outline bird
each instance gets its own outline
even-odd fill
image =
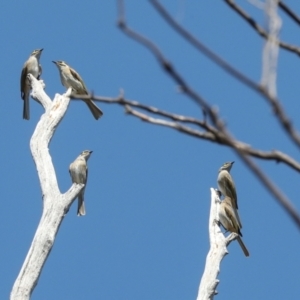
[[[58,68],[62,85],[66,87],[67,88],[71,87],[74,92],[79,95],[87,95],[89,94],[86,87],[84,82],[80,75],[64,61],[52,61]],[[103,114],[103,113],[92,100],[88,99],[83,100],[87,105],[96,120],[98,120]]]
[[[237,195],[234,181],[230,173],[231,168],[234,163],[234,161],[230,162],[225,162],[221,167],[219,170],[218,175],[217,181],[219,189],[221,192],[223,196],[227,196],[231,199],[233,208],[237,211],[238,207],[237,199]],[[240,228],[242,228],[241,222],[238,214],[236,211],[237,218]]]
[[[31,87],[27,77],[28,74],[32,74],[35,78],[39,80],[42,70],[41,66],[39,62],[41,54],[43,50],[44,49],[35,49],[30,55],[28,59],[24,64],[21,74],[20,82],[21,96],[24,102],[23,107],[23,119],[29,120],[30,118],[29,99],[29,95]]]
[[[75,161],[70,164],[69,168],[69,172],[73,183],[81,183],[85,185],[78,195],[78,205],[77,214],[78,216],[82,216],[86,214],[84,202],[84,194],[87,181],[88,173],[87,161],[93,151],[88,150],[84,150],[75,160]]]
[[[233,232],[238,234],[237,240],[243,251],[245,256],[247,257],[249,256],[249,252],[246,247],[241,238],[242,236],[241,230],[241,226],[239,224],[237,216],[237,210],[233,209],[232,204],[232,200],[229,196],[225,196],[224,200],[221,203],[219,207],[219,220],[224,228],[228,231]]]

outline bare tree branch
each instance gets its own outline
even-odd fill
[[[220,228],[217,223],[217,221],[219,218],[218,213],[219,197],[216,192],[212,187],[211,190],[211,203],[208,228],[209,228],[209,235],[210,249],[207,255],[205,265],[204,271],[201,279],[198,291],[197,300],[201,300],[214,299],[214,297],[217,293],[216,289],[219,283],[217,277],[220,271],[220,266],[221,262],[225,256],[228,252],[227,248],[229,241],[223,234]]]
[[[92,94],[88,95],[71,95],[72,99],[84,99],[97,101],[110,104],[118,104],[122,106],[128,105],[130,106],[139,108],[151,113],[155,114],[171,119],[175,121],[179,121],[183,123],[188,123],[196,125],[205,128],[208,126],[206,122],[196,118],[175,114],[161,110],[153,106],[149,106],[141,103],[137,101],[125,99],[124,97],[123,90],[118,97],[114,98],[110,97],[96,96]]]
[[[159,125],[172,128],[179,131],[189,135],[211,141],[216,141],[216,138],[212,133],[208,132],[202,132],[183,125],[178,122],[172,122],[160,119],[154,118],[142,113],[132,109],[129,105],[125,105],[126,113],[127,113],[134,116],[139,118],[143,121],[157,125]]]
[[[42,104],[46,112],[42,116],[36,127],[30,142],[31,152],[36,165],[42,191],[43,199],[43,212],[31,245],[21,269],[11,291],[10,300],[29,300],[32,293],[37,283],[45,263],[50,253],[60,226],[73,201],[84,186],[83,184],[73,184],[65,194],[61,194],[57,182],[55,171],[49,151],[49,144],[56,128],[62,119],[67,109],[70,99],[71,89],[64,95],[56,95],[52,102],[44,91],[42,84],[29,73],[29,78],[32,88],[32,97],[37,101]]]
[[[224,59],[215,53],[194,36],[187,30],[180,25],[167,11],[158,1],[154,0],[150,0],[150,2],[166,22],[177,32],[192,45],[204,55],[232,76],[254,90],[258,91],[257,84],[251,79],[224,60]]]
[[[189,86],[182,76],[178,73],[172,65],[164,56],[158,47],[151,41],[145,37],[129,28],[126,23],[125,18],[124,8],[123,1],[118,1],[119,5],[119,12],[120,12],[118,21],[118,25],[121,30],[127,35],[141,44],[151,51],[158,61],[161,66],[179,85],[182,91],[186,94],[202,108],[204,114],[209,116],[213,124],[219,123],[219,119],[216,115],[216,112],[213,111],[205,100]]]
[[[192,99],[198,103],[209,117],[212,123],[224,136],[227,140],[227,142],[249,168],[259,179],[274,197],[290,215],[300,229],[300,216],[287,198],[276,186],[256,165],[243,151],[235,147],[235,141],[227,131],[224,126],[224,124],[219,117],[216,111],[212,109],[206,101],[188,86],[183,78],[172,66],[154,43],[128,27],[125,21],[125,17],[123,1],[119,0],[118,2],[119,8],[119,13],[118,24],[121,30],[127,35],[148,48],[154,55],[163,68],[176,82],[180,84],[183,91]],[[284,118],[281,123],[299,148],[300,145],[300,138],[297,133],[293,128],[289,120]],[[274,110],[275,109],[281,108],[279,103],[276,98],[271,98]],[[285,114],[278,114],[283,112],[282,108],[281,110],[275,110],[279,117],[285,117]],[[268,95],[267,89],[262,89],[263,93],[262,94]]]
[[[291,9],[282,1],[279,1],[278,4],[281,9],[287,14],[299,25],[300,25],[300,17]]]
[[[263,51],[263,57],[262,72],[261,85],[265,87],[269,94],[276,98],[277,92],[277,65],[278,59],[279,49],[277,41],[279,37],[279,33],[281,28],[282,22],[277,12],[278,0],[266,0],[265,5],[265,14],[267,18],[268,30],[268,37],[265,43]]]
[[[146,105],[134,100],[125,99],[123,91],[115,98],[110,97],[96,96],[92,94],[84,96],[82,95],[72,95],[72,99],[91,99],[91,100],[109,104],[118,104],[127,108],[126,112],[131,115],[137,117],[146,122],[171,128],[179,131],[179,126],[171,122],[165,122],[165,120],[151,118],[147,115],[133,110],[132,107],[138,108],[153,114],[161,116],[177,122],[188,124],[193,124],[206,130],[211,134],[207,135],[194,129],[180,125],[180,132],[199,138],[206,139],[212,142],[218,143],[222,145],[229,146],[224,137],[217,129],[203,121],[193,117],[176,114],[161,110],[156,107]],[[271,160],[279,163],[283,163],[292,168],[296,171],[300,173],[300,165],[296,160],[289,156],[287,154],[277,150],[267,151],[251,148],[249,144],[241,141],[235,140],[235,147],[254,157],[266,160]]]
[[[188,116],[176,114],[161,110],[156,107],[146,105],[134,100],[125,99],[123,91],[115,98],[110,97],[96,96],[92,94],[84,96],[82,95],[72,95],[72,99],[82,100],[83,99],[91,99],[91,100],[109,104],[118,104],[122,106],[136,107],[143,110],[169,119],[178,122],[195,125],[204,129],[213,134],[214,135],[205,135],[192,129],[192,131],[187,127],[187,134],[204,139],[224,145],[229,146],[224,137],[217,129],[204,121]],[[242,150],[247,154],[257,158],[268,160],[272,160],[278,163],[282,162],[293,169],[298,172],[300,171],[300,165],[296,160],[284,153],[277,150],[267,151],[251,148],[249,144],[241,141],[235,140],[235,147],[236,147]],[[177,124],[169,123],[165,123],[162,120],[151,118],[147,115],[139,113],[131,114],[132,108],[131,111],[126,111],[130,114],[139,118],[144,121],[158,125],[165,126],[178,130]],[[181,132],[185,133],[185,127],[181,126]],[[156,120],[153,123],[152,120]]]
[[[171,16],[159,2],[158,0],[149,0],[166,21],[182,36],[210,59],[235,78],[257,92],[266,99],[272,108],[274,113],[282,127],[287,132],[289,136],[296,146],[300,148],[300,135],[296,129],[293,126],[280,103],[280,102],[274,95],[270,94],[266,88],[262,85],[256,83],[249,78],[245,75],[237,70],[229,64],[224,60],[211,51],[209,48],[204,45],[174,20]],[[125,20],[124,23],[125,26]]]
[[[259,168],[250,158],[245,155],[244,155],[236,149],[235,150],[238,155],[263,184],[275,198],[276,199],[277,199],[279,203],[286,211],[291,216],[294,221],[298,226],[299,229],[300,227],[300,217],[296,209],[289,200],[279,189]]]
[[[156,108],[152,112],[155,114],[165,116],[170,115],[170,119],[178,122],[170,122],[165,120],[154,118],[142,113],[132,109],[131,103],[139,104],[135,101],[121,100],[124,104],[127,113],[140,119],[143,121],[156,125],[168,127],[194,137],[199,138],[220,144],[221,145],[232,147],[227,143],[227,139],[218,131],[209,126],[208,132],[202,132],[189,127],[183,125],[179,123],[186,118],[191,123],[192,118],[179,115],[162,112]],[[266,160],[270,160],[274,161],[278,163],[281,162],[294,169],[295,171],[300,172],[300,163],[299,163],[291,157],[284,153],[276,150],[270,151],[264,151],[257,149],[251,148],[251,146],[243,142],[234,139],[235,147],[242,151],[246,154],[254,157]],[[100,100],[102,97],[95,97],[89,98],[95,101],[97,101],[108,103],[118,103],[115,101],[116,97],[112,102],[108,102],[108,98],[104,98],[105,101]],[[200,120],[194,119],[199,124]],[[139,107],[138,104],[134,106]],[[210,127],[213,130],[210,131]],[[146,105],[142,105],[143,107]]]
[[[268,34],[257,22],[240,7],[233,1],[235,0],[223,0],[246,21],[259,35],[266,39],[268,38]],[[289,51],[294,53],[300,56],[300,47],[296,46],[277,40],[277,42],[281,48],[282,48]]]

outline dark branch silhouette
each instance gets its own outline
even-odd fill
[[[278,4],[281,9],[288,15],[299,25],[300,25],[300,17],[291,9],[282,1],[279,1]]]
[[[184,93],[201,107],[204,113],[204,118],[208,117],[212,126],[212,131],[208,132],[202,132],[198,137],[204,138],[204,136],[208,139],[212,140],[208,133],[212,133],[214,131],[219,131],[219,137],[221,136],[224,143],[233,149],[241,159],[263,184],[266,188],[274,197],[286,211],[300,228],[300,216],[289,200],[250,158],[248,153],[238,147],[237,142],[229,133],[226,129],[224,123],[219,116],[216,110],[211,107],[206,100],[191,88],[183,77],[173,66],[169,61],[162,53],[160,49],[150,40],[128,27],[125,18],[125,14],[124,5],[122,0],[118,0],[119,15],[118,18],[118,26],[125,34],[146,47],[154,55],[161,66],[174,81],[180,85],[181,89]],[[298,134],[294,129],[288,119],[283,112],[281,106],[275,97],[271,97],[265,88],[260,87],[261,92],[273,107],[275,113],[278,117],[282,126],[298,147],[300,146],[300,139]],[[151,120],[154,123],[174,128],[182,132],[186,131],[187,134],[195,136],[196,135],[196,131],[179,123],[169,122],[165,120],[157,120],[132,109],[130,105],[126,107],[127,113],[135,116],[145,121]],[[153,3],[159,3],[154,0],[149,0]],[[96,98],[91,95],[90,97],[94,99]],[[206,119],[202,122],[206,124]],[[125,105],[119,101],[119,104]]]
[[[72,99],[91,99],[91,100],[109,104],[118,104],[126,108],[126,112],[131,115],[137,117],[146,122],[171,128],[195,137],[199,138],[220,144],[220,145],[229,146],[224,137],[217,129],[206,122],[196,118],[177,114],[165,111],[153,106],[148,106],[137,101],[125,99],[123,91],[116,98],[97,96],[92,94],[83,96],[81,95],[73,95]],[[240,149],[246,154],[261,159],[274,161],[277,163],[282,163],[290,167],[300,173],[300,163],[299,163],[287,154],[277,150],[265,151],[253,148],[248,144],[241,141],[235,140],[235,147]],[[146,112],[166,118],[168,120],[153,118],[149,115],[144,114],[132,109],[132,107],[138,108]],[[190,124],[199,127],[207,131],[206,132],[202,132],[193,128],[185,126],[179,123]],[[169,120],[174,121],[175,122],[170,122]]]
[[[201,52],[227,72],[235,78],[249,87],[258,93],[265,98],[270,105],[277,119],[283,128],[287,133],[296,146],[300,148],[300,135],[296,129],[293,126],[280,103],[280,101],[275,97],[271,95],[265,87],[261,85],[256,83],[249,78],[233,67],[223,59],[218,56],[212,51],[202,43],[193,36],[173,19],[169,13],[165,9],[157,0],[150,0],[156,9],[162,16],[172,27],[177,32],[193,45]]]
[[[268,39],[269,37],[268,33],[250,16],[239,6],[233,1],[235,0],[223,0],[236,12],[263,38]],[[281,48],[294,53],[300,56],[300,47],[296,46],[280,41],[278,41],[278,43]]]

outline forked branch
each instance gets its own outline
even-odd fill
[[[11,300],[28,300],[37,284],[39,277],[52,248],[59,228],[70,206],[84,185],[80,184],[73,184],[69,190],[64,194],[60,193],[56,177],[55,171],[49,151],[49,144],[56,128],[62,119],[67,109],[69,103],[71,90],[63,95],[56,95],[53,101],[53,103],[44,91],[42,83],[29,74],[32,88],[32,97],[44,106],[45,111],[37,125],[30,142],[30,146],[33,158],[36,165],[42,191],[43,199],[43,209],[42,216],[31,245],[21,269],[12,289],[10,297]]]

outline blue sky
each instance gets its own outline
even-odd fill
[[[217,170],[226,161],[236,160],[231,174],[236,181],[244,239],[251,256],[245,259],[236,241],[229,246],[229,254],[222,262],[218,290],[220,299],[284,299],[295,299],[300,293],[298,281],[300,239],[298,230],[293,222],[230,149],[184,135],[167,128],[150,125],[124,114],[124,109],[116,105],[98,104],[104,112],[103,118],[96,122],[81,101],[73,101],[49,145],[61,191],[66,192],[71,183],[67,168],[82,150],[89,149],[94,151],[89,161],[89,179],[86,190],[86,217],[76,217],[76,203],[72,206],[61,227],[49,258],[31,299],[180,299],[195,299],[209,246],[208,237],[208,219],[211,187],[216,187]],[[65,60],[81,74],[88,88],[98,95],[115,97],[123,87],[126,97],[173,112],[201,118],[201,111],[191,100],[178,92],[178,87],[162,70],[148,50],[126,37],[116,26],[116,1],[88,1],[76,4],[70,1],[33,1],[21,2],[13,0],[2,2],[0,35],[2,42],[2,54],[0,58],[2,69],[2,100],[0,104],[2,181],[1,179],[2,217],[0,221],[2,245],[0,249],[0,296],[7,299],[28,250],[41,215],[42,207],[41,190],[29,147],[29,140],[44,109],[31,99],[31,121],[23,121],[19,84],[21,68],[31,52],[37,48],[44,48],[41,60],[46,91],[53,100],[54,94],[66,91],[60,82],[58,72],[51,60]],[[299,160],[299,152],[285,135],[265,100],[229,76],[189,45],[166,24],[147,1],[125,1],[128,24],[153,40],[192,86],[216,108],[235,137],[260,149],[267,150],[278,149]],[[162,2],[177,20],[214,51],[256,81],[260,81],[263,40],[222,1],[168,0]],[[299,57],[280,49],[278,69],[278,95],[294,125],[300,129],[299,112],[300,76]],[[271,161],[255,160],[259,165],[291,200],[299,211],[299,175],[288,167]],[[281,39],[299,46],[299,27],[281,13],[283,23]],[[263,12],[244,1],[238,1],[264,27],[265,21]],[[289,1],[290,5],[300,14],[300,3]]]

